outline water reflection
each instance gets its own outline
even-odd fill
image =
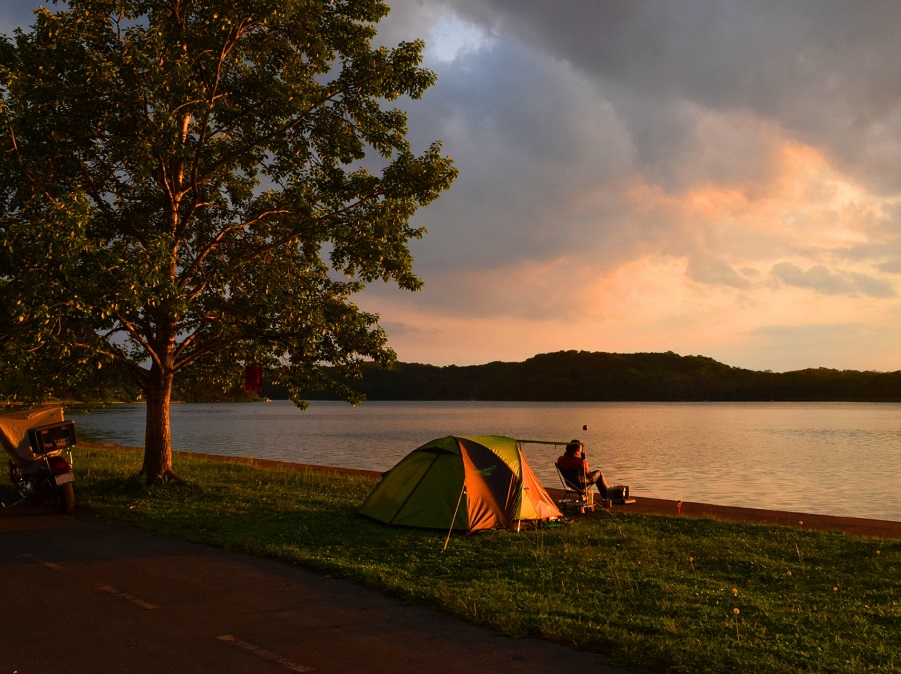
[[[333,402],[316,402],[304,413],[289,403],[279,401],[266,404],[179,404],[172,407],[172,432],[174,449],[385,471],[422,442],[446,435],[497,434],[529,439],[564,441],[577,437],[585,441],[591,466],[603,469],[609,480],[631,484],[632,494],[724,504],[901,520],[901,404],[705,403],[701,404],[424,402],[420,403],[370,402],[356,408]],[[143,444],[144,406],[116,406],[85,415],[72,414],[82,439],[139,446]],[[527,444],[524,450],[534,471],[545,485],[558,486],[553,464],[563,447]]]

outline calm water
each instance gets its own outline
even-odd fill
[[[304,413],[290,403],[278,401],[266,404],[177,404],[172,407],[173,447],[182,450],[384,471],[421,444],[444,435],[506,435],[522,439],[565,441],[575,437],[584,440],[592,468],[601,468],[609,481],[630,484],[633,494],[711,503],[885,519],[901,521],[901,404],[741,403],[600,403],[368,402],[357,409],[338,402],[316,402]],[[140,405],[121,405],[87,414],[69,413],[82,440],[143,446],[145,408]],[[527,443],[523,449],[534,471],[546,486],[560,486],[552,464],[563,448]]]

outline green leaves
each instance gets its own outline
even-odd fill
[[[353,401],[358,396],[326,375],[322,365],[332,364],[352,375],[362,360],[389,361],[394,358],[374,315],[362,312],[348,300],[366,281],[391,280],[407,290],[419,288],[407,242],[424,232],[408,225],[411,216],[449,187],[457,172],[436,143],[420,157],[409,152],[404,111],[383,105],[399,98],[417,99],[434,81],[434,74],[420,67],[423,44],[418,41],[373,50],[369,43],[388,6],[376,1],[239,0],[69,0],[68,9],[40,12],[33,28],[0,45],[0,170],[0,300],[4,301],[0,338],[23,345],[6,351],[6,370],[40,359],[63,359],[75,379],[82,365],[100,357],[111,377],[127,373],[147,387],[151,377],[180,372],[228,386],[240,378],[242,363],[249,357],[266,365],[268,374],[296,388],[331,387]],[[351,276],[349,282],[334,281],[337,273]]]

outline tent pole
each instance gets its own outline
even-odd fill
[[[561,445],[565,445],[569,444],[569,441],[556,441],[538,440],[520,439],[516,439],[515,442],[522,443],[552,445],[556,446]]]
[[[458,501],[456,505],[453,517],[451,521],[450,526],[446,540],[442,551],[446,551],[449,541],[459,508],[461,502],[466,490],[466,486],[464,482]]]

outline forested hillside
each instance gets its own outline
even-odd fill
[[[439,366],[399,363],[390,369],[367,365],[362,379],[350,385],[373,400],[643,401],[901,401],[901,372],[867,372],[821,368],[782,373],[756,371],[732,367],[703,356],[681,356],[672,352],[625,354],[578,351],[566,351],[537,355],[522,362],[496,362],[475,366]],[[269,397],[286,397],[273,388]],[[322,397],[311,393],[310,398]]]

